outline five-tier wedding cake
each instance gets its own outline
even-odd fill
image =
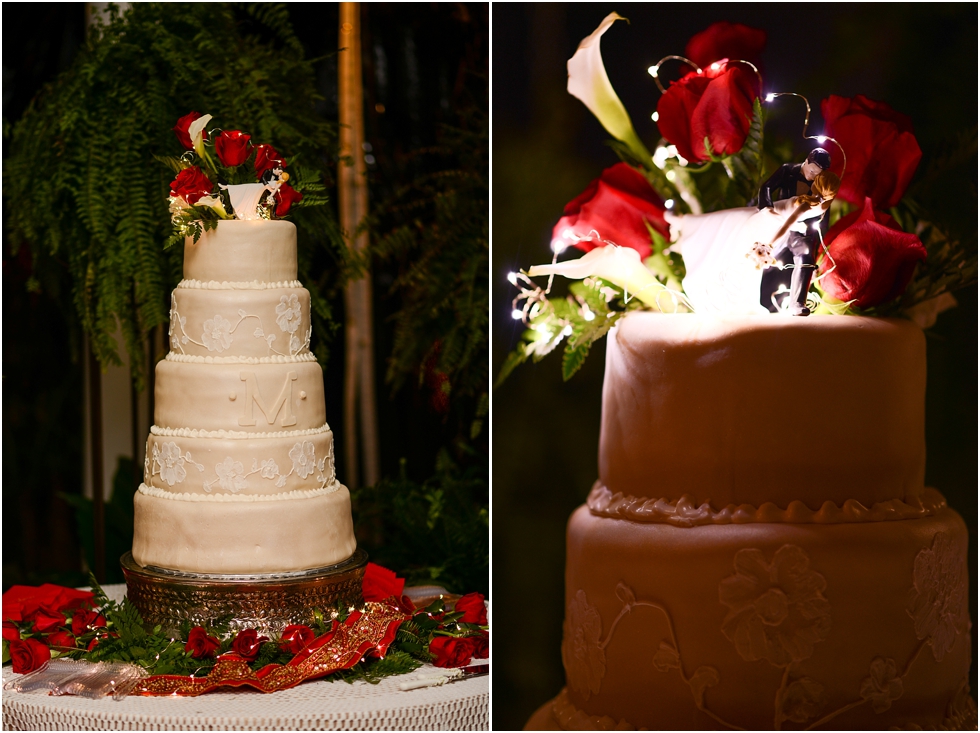
[[[147,442],[144,479],[135,497],[134,562],[147,569],[211,575],[264,575],[324,568],[347,560],[355,551],[349,492],[335,476],[333,435],[326,421],[322,370],[309,349],[311,331],[310,294],[297,280],[296,226],[286,220],[223,220],[195,243],[190,236],[185,242],[183,279],[173,293],[170,320],[170,353],[156,367],[154,423]]]

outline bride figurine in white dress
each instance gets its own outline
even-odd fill
[[[719,211],[701,215],[678,215],[667,213],[666,218],[671,228],[671,250],[683,256],[686,272],[683,282],[684,291],[696,312],[724,314],[766,314],[770,311],[759,303],[763,268],[776,264],[771,254],[775,245],[789,231],[805,232],[807,226],[827,210],[839,187],[839,179],[832,172],[824,171],[812,182],[812,196],[798,196],[775,202],[773,208],[744,207]]]

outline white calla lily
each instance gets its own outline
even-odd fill
[[[203,140],[203,132],[208,122],[212,119],[212,115],[207,114],[198,118],[191,123],[188,128],[188,134],[192,142],[194,148],[198,155],[204,157]]]
[[[613,11],[604,19],[593,33],[582,40],[573,56],[567,63],[568,77],[567,92],[582,101],[611,135],[629,146],[642,161],[650,160],[651,156],[637,135],[627,112],[609,80],[601,57],[600,38],[616,20],[627,20]]]
[[[198,200],[196,206],[206,206],[214,210],[223,218],[231,219],[232,218],[227,212],[221,199],[216,196],[205,196]]]
[[[594,248],[579,259],[552,264],[533,266],[528,271],[528,276],[533,277],[555,274],[571,279],[583,279],[589,277],[597,277],[608,281],[622,288],[628,298],[635,297],[650,306],[662,310],[674,308],[683,296],[666,288],[642,263],[638,252],[634,249],[612,245]]]

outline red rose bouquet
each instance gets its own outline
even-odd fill
[[[583,102],[615,140],[610,144],[620,158],[566,205],[551,234],[552,261],[507,276],[518,289],[511,315],[528,326],[519,345],[503,364],[497,383],[524,360],[538,361],[564,342],[563,375],[568,380],[580,367],[592,346],[630,309],[764,316],[770,313],[905,316],[927,327],[953,300],[949,293],[976,281],[977,259],[907,196],[922,156],[909,116],[859,94],[852,99],[833,95],[822,101],[819,134],[810,134],[810,105],[799,93],[769,91],[758,64],[767,34],[740,24],[715,23],[689,40],[685,57],[670,55],[648,69],[661,93],[652,116],[662,136],[649,152],[605,73],[600,47],[602,37],[622,17],[611,12],[568,60],[568,92]],[[798,110],[805,146],[782,140],[764,147],[767,111],[777,103],[790,115]],[[565,297],[552,294],[556,274],[570,279]],[[544,287],[532,278],[548,276]]]

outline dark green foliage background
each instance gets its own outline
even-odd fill
[[[977,41],[975,7],[944,4],[827,5],[767,4],[684,5],[583,3],[577,4],[494,5],[493,174],[493,374],[516,344],[524,327],[509,316],[516,289],[506,281],[506,273],[551,260],[550,234],[565,205],[618,158],[606,144],[609,136],[583,105],[565,92],[566,64],[580,42],[613,9],[631,21],[615,24],[602,39],[602,53],[610,80],[628,110],[641,140],[651,149],[659,135],[650,115],[661,95],[645,69],[667,54],[683,54],[688,39],[715,21],[728,20],[767,30],[769,40],[761,61],[766,91],[793,91],[806,95],[814,108],[812,134],[820,132],[819,101],[831,94],[870,96],[910,116],[924,155],[914,182],[926,179],[937,162],[954,154],[963,138],[974,140],[938,184],[915,188],[916,199],[976,253],[977,239],[976,71]],[[533,711],[560,690],[564,682],[560,651],[564,598],[565,522],[595,482],[605,345],[599,341],[577,375],[563,383],[561,357],[555,353],[536,365],[521,365],[493,395],[495,625],[521,631],[495,637],[494,696],[494,728],[519,730]],[[971,530],[970,572],[976,579],[977,415],[977,286],[956,293],[960,306],[942,315],[928,336],[928,382],[926,415],[927,483],[940,489]],[[797,141],[787,155],[806,154],[800,131],[804,105],[796,102],[772,107],[765,131],[767,149],[773,140]],[[820,411],[819,395],[813,395],[814,452],[822,430],[847,430],[847,426]],[[971,615],[977,619],[976,586],[971,586]],[[976,691],[975,662],[971,684]]]

